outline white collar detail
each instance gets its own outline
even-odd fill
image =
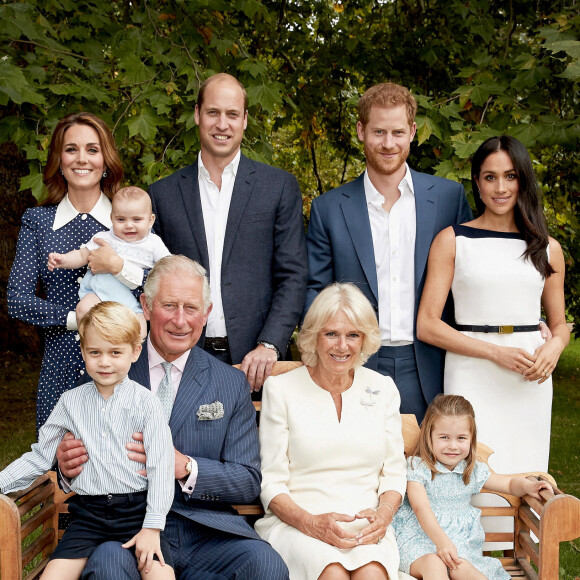
[[[72,205],[67,193],[58,205],[52,229],[55,231],[66,225],[76,217],[80,212]],[[110,200],[101,192],[100,198],[90,212],[83,212],[87,213],[104,226],[109,229],[112,227],[111,216],[112,206]]]

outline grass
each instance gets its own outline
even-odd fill
[[[567,493],[580,497],[580,389],[580,340],[572,340],[569,347],[564,351],[554,376],[554,396],[552,412],[552,430],[549,472],[554,476],[560,488]],[[39,358],[7,352],[0,354],[0,459],[0,469],[28,450],[35,439],[35,400],[40,362]],[[580,540],[562,543],[560,554],[560,580],[580,580],[578,574],[580,570]]]

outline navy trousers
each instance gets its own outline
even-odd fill
[[[279,554],[265,541],[240,537],[203,526],[184,518],[174,516],[169,518],[166,527],[166,537],[170,545],[176,576],[179,580],[223,580],[228,579],[251,580],[288,580],[289,576],[287,568]],[[115,542],[108,542],[98,547],[88,561],[81,580],[140,580],[134,557]]]
[[[421,388],[413,345],[393,347],[382,346],[378,353],[378,364],[377,371],[381,374],[391,377],[394,381],[399,391],[401,398],[400,413],[405,414],[415,414],[419,425],[424,417],[428,405]]]

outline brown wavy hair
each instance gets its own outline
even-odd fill
[[[466,460],[467,465],[463,473],[463,481],[467,486],[475,466],[476,458],[477,433],[474,410],[470,402],[460,395],[445,395],[441,394],[436,396],[429,406],[422,423],[419,439],[414,454],[422,459],[430,470],[434,479],[435,475],[440,473],[436,467],[436,459],[433,452],[432,441],[432,433],[436,420],[440,417],[467,417],[471,436],[470,450]]]
[[[105,122],[94,114],[86,112],[69,114],[59,121],[52,135],[47,162],[44,170],[43,181],[48,191],[47,195],[43,200],[42,205],[54,204],[60,202],[67,192],[67,182],[60,172],[61,154],[66,131],[71,127],[78,124],[86,125],[94,129],[98,134],[105,164],[107,178],[101,178],[101,190],[110,200],[119,188],[123,177],[123,169],[116,144],[111,131]]]
[[[476,206],[481,216],[485,210],[485,205],[478,194],[479,190],[475,178],[479,178],[482,164],[489,155],[501,151],[506,152],[510,158],[519,181],[519,187],[517,201],[514,211],[515,225],[523,236],[527,246],[523,254],[524,258],[529,259],[537,270],[545,279],[555,272],[549,263],[547,250],[549,236],[547,224],[542,205],[540,190],[534,173],[531,159],[527,150],[523,144],[514,137],[505,135],[497,137],[492,137],[483,142],[473,156],[471,169],[472,179],[472,184]]]

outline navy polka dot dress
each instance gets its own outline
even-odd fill
[[[47,266],[48,254],[52,252],[64,253],[81,248],[81,244],[88,242],[94,234],[107,228],[89,214],[79,214],[71,221],[54,232],[52,228],[58,204],[28,209],[24,214],[18,240],[15,258],[11,271],[7,291],[9,316],[45,328],[45,348],[40,375],[37,396],[37,431],[44,423],[63,392],[75,386],[85,369],[80,350],[78,332],[66,329],[67,315],[77,306],[79,285],[87,267],[75,270],[59,269],[49,273]],[[47,299],[41,299],[36,294],[39,279]]]

